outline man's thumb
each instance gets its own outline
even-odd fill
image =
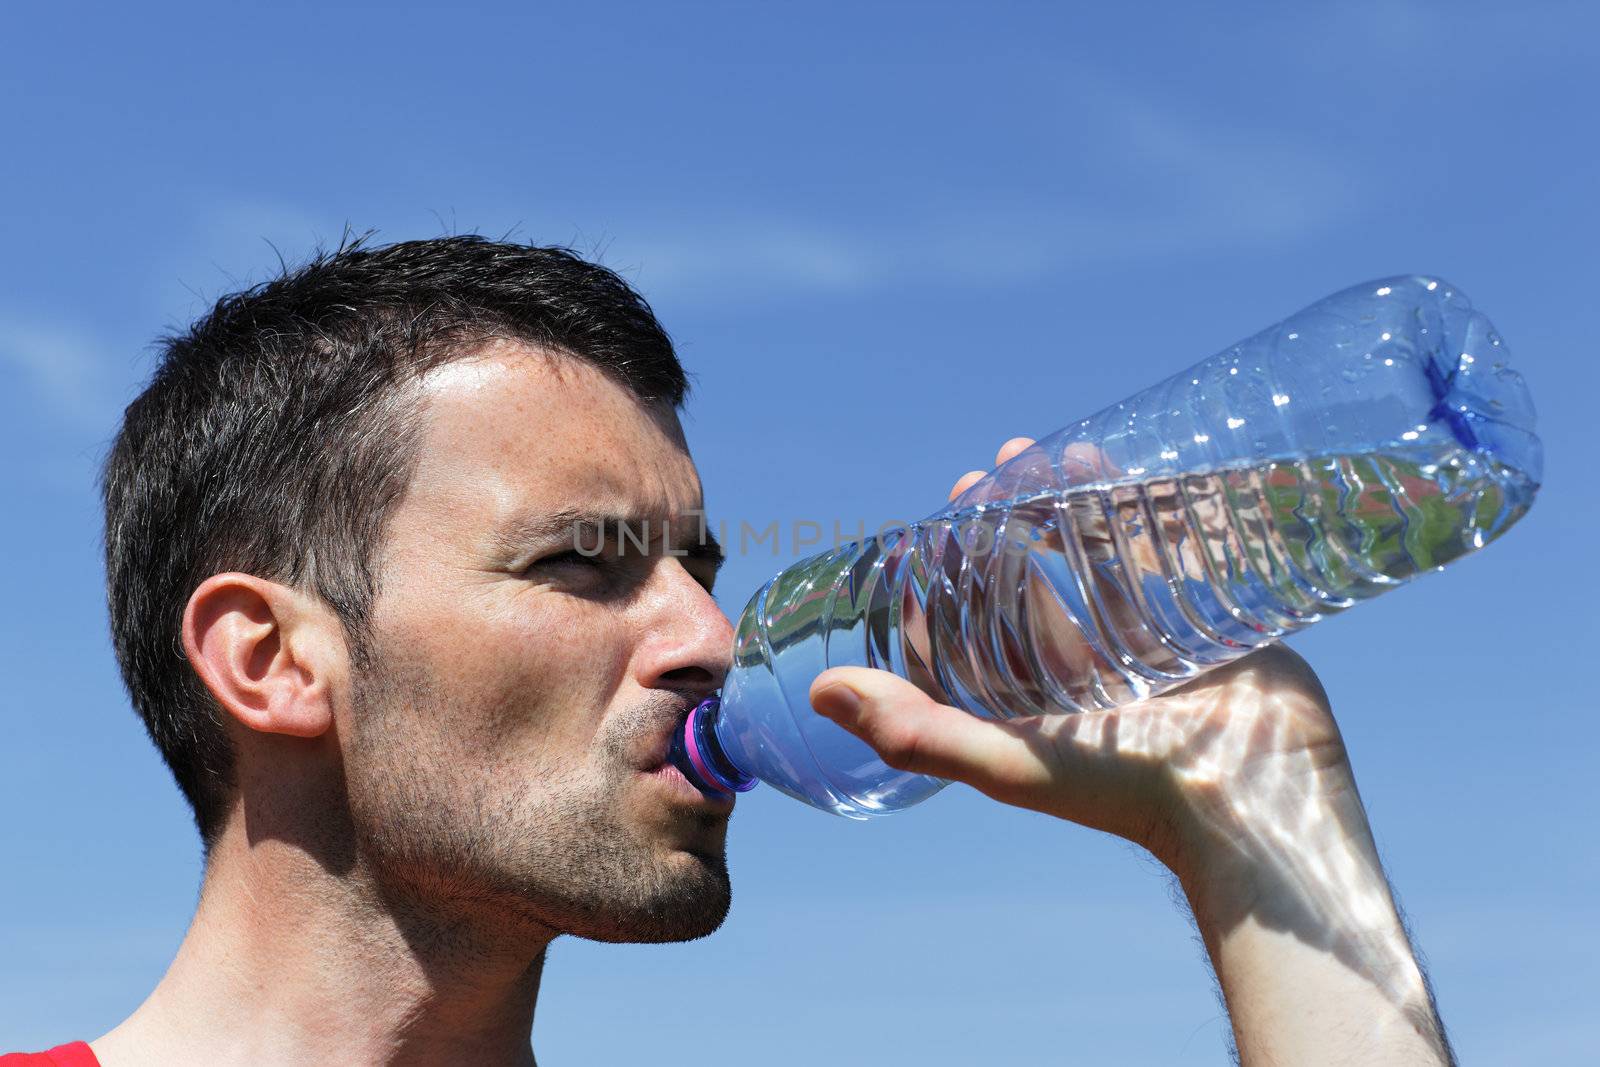
[[[984,791],[1003,784],[1015,785],[1006,779],[1020,771],[1038,772],[1037,758],[1021,739],[998,723],[981,720],[958,709],[935,702],[913,684],[889,672],[845,666],[826,671],[815,680],[809,692],[814,709],[872,745],[886,764],[896,769],[964,781]],[[1019,760],[1035,766],[1019,766]]]

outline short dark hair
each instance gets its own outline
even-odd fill
[[[411,480],[418,444],[417,404],[404,395],[422,374],[502,338],[595,364],[647,402],[680,408],[689,386],[670,339],[643,298],[613,272],[562,248],[511,244],[468,235],[373,246],[355,237],[268,282],[224,297],[189,329],[160,339],[158,364],[146,389],[130,404],[102,472],[107,586],[113,644],[131,700],[189,803],[208,849],[221,827],[233,784],[233,754],[214,701],[186,660],[181,645],[181,620],[192,591],[211,574],[239,571],[313,591],[336,611],[359,656],[377,587],[373,561],[389,516]]]

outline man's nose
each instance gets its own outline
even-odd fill
[[[722,685],[730,665],[735,630],[710,593],[674,557],[666,557],[658,567],[659,596],[652,598],[652,617],[645,622],[650,631],[641,648],[639,683],[645,687],[679,690],[707,696]]]

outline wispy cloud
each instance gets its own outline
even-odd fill
[[[0,310],[0,366],[14,385],[9,391],[32,401],[50,415],[76,429],[106,429],[112,425],[127,397],[129,374],[118,370],[123,365],[107,355],[111,346],[69,325]]]
[[[1047,270],[1084,270],[1247,248],[1269,248],[1295,242],[1333,228],[1365,199],[1352,168],[1323,147],[1276,130],[1245,129],[1090,78],[1078,77],[1064,92],[1057,108],[1070,130],[1043,130],[1041,136],[1071,137],[1083,144],[1083,174],[1062,174],[1059,181],[1030,183],[1057,187],[1060,193],[977,204],[977,193],[863,228],[847,229],[835,223],[792,218],[745,218],[708,227],[701,218],[681,232],[622,234],[608,248],[607,260],[629,272],[647,293],[679,301],[770,294],[869,290],[880,285],[924,281],[1003,284]]]
[[[189,217],[172,233],[172,241],[162,248],[148,273],[154,282],[148,298],[154,305],[171,310],[174,317],[168,326],[180,326],[205,313],[219,296],[251,286],[277,274],[281,259],[291,265],[303,261],[315,246],[337,244],[346,227],[341,220],[324,218],[290,203],[230,193],[215,192],[193,196]]]
[[[1600,50],[1594,34],[1583,31],[1563,32],[1563,28],[1585,27],[1594,12],[1591,0],[1545,0],[1535,5],[1517,5],[1485,0],[1349,0],[1305,10],[1284,10],[1279,17],[1293,22],[1302,34],[1315,36],[1333,45],[1322,54],[1338,58],[1341,67],[1347,65],[1346,49],[1354,48],[1395,57],[1420,56],[1431,76],[1448,83],[1480,81],[1486,69],[1492,72],[1513,64],[1533,76],[1546,73],[1549,65],[1565,63],[1584,70]],[[1435,63],[1440,53],[1453,56],[1455,62]],[[1483,50],[1483,42],[1492,43],[1492,50]]]
[[[889,211],[865,221],[830,215],[815,199],[793,214],[761,207],[651,201],[569,207],[577,218],[631,216],[600,235],[548,218],[524,217],[518,236],[545,241],[571,240],[580,250],[623,272],[653,299],[678,304],[868,292],[889,285],[948,282],[969,285],[1005,285],[1049,271],[1084,271],[1289,244],[1334,228],[1366,199],[1353,164],[1298,131],[1248,127],[1180,100],[1162,99],[1105,75],[1078,69],[1057,76],[1055,97],[1040,100],[1031,157],[1058,172],[1027,175],[1005,191],[973,185],[940,193],[938,184],[903,174],[906,196]],[[195,264],[211,261],[224,288],[238,288],[276,266],[270,241],[293,262],[316,240],[336,240],[344,224],[293,205],[220,197],[198,209],[183,271],[197,313],[217,284],[196,284]],[[381,240],[455,230],[472,220],[431,216],[438,226],[404,225],[379,234]]]

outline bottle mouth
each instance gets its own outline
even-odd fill
[[[1445,295],[1438,303],[1441,345],[1424,365],[1436,402],[1428,418],[1445,424],[1465,449],[1487,454],[1511,466],[1536,485],[1542,477],[1542,449],[1536,433],[1536,417],[1531,395],[1521,375],[1509,365],[1510,354],[1491,322],[1480,312],[1473,310],[1462,294],[1436,279],[1416,279],[1431,292],[1443,285]]]
[[[753,776],[744,774],[728,760],[716,738],[714,727],[720,711],[720,699],[709,696],[689,712],[682,726],[674,734],[671,750],[671,761],[687,779],[704,793],[713,796],[724,796],[753,789],[757,781]]]

